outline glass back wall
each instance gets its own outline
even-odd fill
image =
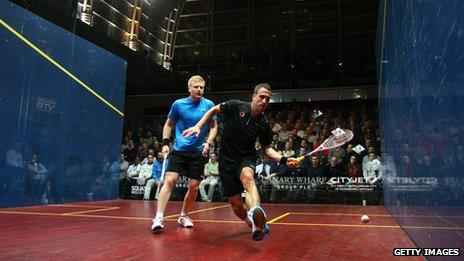
[[[0,64],[0,116],[2,120],[0,127],[0,207],[16,206],[117,198],[120,165],[119,156],[122,127],[126,64],[124,60],[74,35],[7,1],[0,1],[0,56],[2,60]]]
[[[380,86],[380,112],[381,132],[384,139],[384,147],[387,173],[384,177],[384,193],[385,205],[408,234],[419,247],[458,247],[464,245],[462,234],[464,230],[463,206],[464,156],[463,144],[464,140],[464,97],[463,93],[464,75],[464,18],[462,1],[442,0],[421,1],[417,0],[409,1],[393,0],[382,2],[379,14],[378,47]]]

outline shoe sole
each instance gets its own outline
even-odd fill
[[[157,226],[157,227],[152,228],[152,232],[154,233],[158,233],[162,231],[163,231],[164,227]]]
[[[257,208],[257,209],[254,210],[253,215],[253,221],[255,225],[256,230],[254,231],[253,232],[252,236],[253,240],[258,241],[262,240],[264,237],[265,236],[264,227],[266,223],[266,220],[265,215],[262,209]]]

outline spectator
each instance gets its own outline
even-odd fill
[[[294,157],[296,153],[295,152],[292,147],[292,145],[291,141],[287,141],[285,144],[285,147],[283,152],[283,156],[288,158],[293,157]]]
[[[216,154],[211,154],[210,159],[210,161],[205,165],[204,169],[204,173],[205,179],[204,179],[200,182],[199,189],[202,200],[206,202],[211,202],[215,188],[219,181],[219,176],[218,163],[217,159]],[[206,194],[205,188],[208,184],[209,185],[208,192],[208,194]]]
[[[129,167],[126,173],[127,173],[127,177],[130,179],[136,179],[138,176],[140,172],[142,165],[139,157],[135,157],[134,161]]]
[[[166,159],[164,159],[162,151],[158,152],[158,156],[156,162],[153,164],[152,173],[151,177],[147,179],[144,192],[144,200],[149,200],[151,195],[151,192],[154,186],[160,186],[160,180],[162,173],[162,167],[164,160],[166,160],[166,168],[169,161],[170,160]]]
[[[372,161],[372,156],[371,158],[370,154],[373,153],[377,156],[374,158],[377,159],[380,161],[380,159],[376,154],[376,151],[374,146],[370,146],[367,151],[367,155],[364,156],[362,162],[362,166],[363,166],[369,162]]]
[[[137,184],[140,185],[146,185],[147,180],[151,178],[152,176],[154,160],[154,156],[149,154],[147,157],[147,163],[143,164],[139,173],[137,180]]]
[[[122,152],[128,148],[129,146],[129,137],[125,136],[123,142],[123,144],[121,146],[121,150]]]
[[[6,165],[10,167],[12,167],[16,169],[21,169],[25,167],[24,164],[22,155],[20,149],[21,151],[21,143],[19,142],[15,142],[13,148],[12,148],[5,153]]]
[[[341,146],[336,148],[330,149],[329,154],[329,158],[336,157],[339,159],[343,159],[345,157],[346,153],[345,148],[344,150],[343,146]]]
[[[145,159],[147,157],[148,153],[149,152],[147,143],[144,140],[141,144],[141,146],[139,148],[137,156],[141,159]],[[154,155],[155,154],[151,155],[154,156]]]
[[[137,156],[136,158],[135,156],[134,163],[130,164],[123,178],[120,183],[120,197],[124,199],[129,197],[131,193],[131,187],[133,183],[134,185],[141,169],[142,164],[141,166],[140,160]]]
[[[326,165],[324,169],[324,173],[328,179],[335,177],[340,177],[344,176],[344,173],[340,165],[340,160],[335,156],[334,155]]]
[[[137,155],[137,148],[136,148],[133,140],[129,140],[128,143],[127,147],[123,150],[124,156],[125,154],[128,162],[133,162],[135,158]]]
[[[144,140],[146,142],[148,147],[152,147],[153,144],[156,139],[157,138],[153,137],[151,131],[148,131],[145,133]]]
[[[322,165],[318,156],[313,155],[310,157],[305,157],[304,161],[300,164],[299,169],[300,170],[306,174],[305,176],[310,177],[324,177],[324,169]]]
[[[148,155],[152,155],[154,159],[155,155],[155,151],[152,149],[148,149],[148,153],[146,158],[143,159],[141,163],[142,163],[142,165],[148,162]]]
[[[363,171],[363,175],[366,181],[372,184],[380,182],[382,177],[382,173],[381,170],[380,172],[381,164],[375,153],[376,152],[370,152],[369,155],[369,161],[362,166]]]
[[[360,156],[353,150],[354,146],[351,143],[346,146],[346,153],[344,157],[342,159],[342,163],[345,167],[346,166],[351,163],[350,162],[351,156],[354,156],[358,159],[356,160],[359,164],[360,159],[358,157]]]
[[[290,132],[288,130],[288,126],[287,124],[283,124],[280,131],[278,133],[278,140],[281,142],[286,142],[284,141],[288,140],[288,137]]]
[[[362,170],[360,165],[357,160],[357,157],[354,155],[353,154],[350,158],[350,160],[346,168],[347,176],[351,178],[363,177],[362,176]]]
[[[437,176],[437,172],[436,165],[431,163],[431,160],[429,156],[425,155],[421,158],[423,159],[418,163],[418,176],[423,177],[435,177]]]
[[[47,170],[42,163],[38,162],[38,158],[36,154],[32,154],[28,166],[29,176],[28,174],[29,199],[29,203],[41,203],[46,204],[48,203],[47,194],[49,186],[47,174]]]

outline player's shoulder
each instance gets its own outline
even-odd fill
[[[246,104],[246,103],[240,100],[238,100],[232,99],[234,100],[229,100],[221,103],[221,105],[234,106],[238,106]]]
[[[181,106],[189,103],[189,98],[187,97],[185,98],[180,98],[174,101],[172,106]]]
[[[213,100],[212,102],[210,99],[203,97],[201,97],[201,98],[206,105],[207,103],[207,105],[212,107],[213,106],[214,106]]]
[[[189,97],[183,97],[185,98],[180,98],[174,101],[176,102],[173,103],[185,103],[189,101],[190,100]]]

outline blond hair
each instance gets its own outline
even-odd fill
[[[199,83],[203,83],[203,85],[205,84],[205,80],[200,76],[199,75],[195,75],[191,77],[188,81],[188,86],[190,87],[194,85],[194,84],[198,82]]]

